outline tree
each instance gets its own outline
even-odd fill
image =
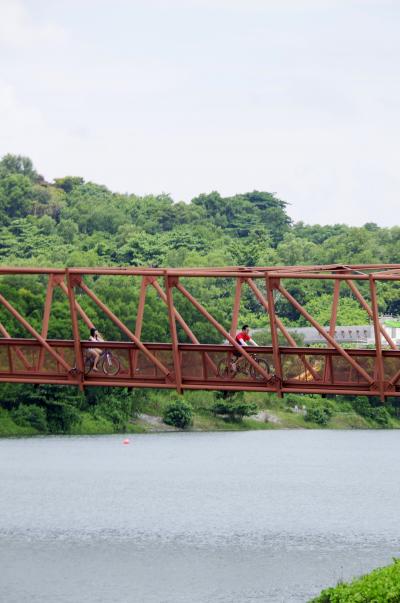
[[[26,216],[29,212],[32,206],[32,184],[28,177],[22,174],[16,173],[11,173],[1,178],[0,179],[0,212],[4,212],[7,217],[12,219],[14,218]]]
[[[65,191],[66,193],[70,193],[75,187],[78,187],[84,184],[84,179],[80,177],[67,176],[62,178],[58,178],[54,180],[56,187],[61,189]]]
[[[12,417],[15,423],[23,427],[31,427],[42,433],[46,433],[48,429],[47,418],[45,409],[34,404],[27,405],[21,404],[12,412]]]
[[[78,234],[79,230],[77,224],[73,220],[67,219],[61,221],[58,226],[57,230],[59,235],[61,236],[64,241],[68,243],[72,243]]]
[[[319,425],[327,425],[329,419],[329,415],[324,408],[316,406],[308,408],[305,417],[305,421],[315,423]]]
[[[183,429],[187,427],[191,424],[193,412],[192,407],[189,403],[183,400],[177,400],[168,404],[165,409],[163,415],[164,422],[169,425],[171,425]]]
[[[369,317],[365,310],[360,306],[359,302],[348,297],[342,297],[339,302],[337,316],[337,325],[364,325],[369,324]],[[310,299],[305,305],[305,310],[311,314],[315,320],[324,326],[329,325],[331,315],[332,303],[332,295],[327,294],[323,294]],[[309,326],[308,321],[302,317],[299,322],[305,326]]]
[[[20,155],[7,154],[0,160],[0,178],[9,175],[14,174],[18,174],[26,177],[32,182],[36,182],[42,179],[38,174],[34,168],[31,159],[27,157]]]

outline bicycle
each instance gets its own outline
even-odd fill
[[[105,375],[111,376],[115,376],[119,373],[121,366],[119,360],[110,350],[106,349],[101,352],[99,360],[97,365],[100,371],[101,369]],[[92,370],[94,365],[95,360],[93,356],[86,354],[84,361],[84,373],[86,377]]]
[[[218,375],[224,379],[232,379],[241,373],[256,381],[263,381],[265,378],[247,359],[234,363],[231,353],[228,357],[221,360],[218,365]],[[254,353],[250,355],[264,371],[270,375],[270,381],[273,377],[268,362],[262,358],[258,358],[256,354]]]

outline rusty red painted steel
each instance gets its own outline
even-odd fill
[[[244,347],[237,343],[236,339],[231,336],[216,320],[186,289],[179,281],[176,285],[176,287],[196,308],[234,347],[236,351],[243,355],[252,366],[258,372],[268,381],[271,377],[254,359],[244,348]]]
[[[266,274],[265,280],[267,296],[267,300],[269,311],[269,317],[274,361],[275,373],[277,380],[277,392],[279,397],[282,397],[282,369],[280,353],[275,311],[274,296],[274,288],[280,284],[276,283]]]
[[[269,306],[262,293],[255,284],[253,280],[249,278],[246,281],[254,293],[259,302],[260,302],[269,315]],[[291,346],[297,347],[297,343],[293,337],[290,334],[280,319],[275,315],[275,320],[276,324],[280,330],[283,335]],[[306,370],[310,372],[314,379],[319,379],[319,376],[307,360],[302,356],[302,360],[304,364]]]
[[[132,333],[126,326],[98,297],[82,280],[80,286],[81,288],[103,311],[137,346],[165,376],[169,376],[170,372],[146,347],[135,334]]]
[[[169,324],[172,343],[172,351],[174,367],[174,374],[177,392],[182,394],[182,386],[181,363],[176,324],[176,318],[174,314],[173,291],[174,281],[166,275],[165,278],[165,285],[167,304]]]
[[[328,332],[323,329],[319,324],[295,299],[282,285],[279,285],[278,289],[286,298],[312,325],[347,361],[363,376],[366,381],[372,384],[373,380],[362,367],[357,364],[341,346],[337,344],[333,337],[330,336]]]
[[[58,362],[62,365],[67,372],[69,372],[71,368],[65,361],[62,357],[57,354],[47,343],[45,339],[32,327],[28,321],[24,319],[18,311],[0,294],[0,302],[20,324],[26,328],[30,333],[55,359]]]
[[[0,275],[48,275],[48,281],[40,333],[0,294],[0,302],[27,330],[34,339],[12,338],[4,326],[0,324],[0,349],[5,347],[7,362],[0,365],[0,381],[27,383],[51,383],[84,385],[173,388],[179,391],[190,389],[218,389],[230,391],[261,391],[317,393],[345,393],[386,396],[391,395],[400,396],[400,389],[397,385],[400,370],[392,358],[400,358],[398,347],[379,322],[376,287],[376,281],[400,280],[400,265],[391,264],[347,265],[332,264],[323,266],[303,266],[196,268],[64,268],[0,267]],[[92,344],[81,339],[78,323],[79,316],[88,328],[94,324],[75,299],[74,288],[77,284],[131,341],[125,342],[102,342],[98,347],[108,347],[121,357],[121,373],[110,378],[107,374],[83,375],[83,351]],[[265,354],[278,379],[271,381],[270,376],[253,358],[251,348],[244,350],[234,338],[240,313],[243,282],[248,283],[269,316],[271,326],[272,346],[257,347],[257,356]],[[376,350],[345,349],[333,338],[341,279],[345,281],[363,308],[373,320],[376,345]],[[89,275],[123,276],[142,279],[134,335],[84,282],[83,277]],[[230,278],[236,285],[229,333],[179,281],[180,277]],[[334,283],[333,305],[328,333],[281,284],[286,279],[332,279]],[[327,348],[299,347],[276,314],[272,291],[278,289],[327,341]],[[148,284],[154,287],[165,306],[168,317],[170,343],[161,344],[141,342],[141,335]],[[172,293],[174,287],[229,341],[230,345],[212,344],[201,344],[183,317],[176,309]],[[47,336],[54,289],[59,285],[69,301],[73,340],[49,340]],[[236,350],[244,356],[259,376],[257,380],[249,374],[240,378],[223,378],[218,374],[217,361]],[[371,307],[355,284],[357,280],[368,281],[370,286]],[[178,341],[176,321],[180,324],[192,343],[183,345]],[[173,374],[156,356],[167,353],[175,365]],[[254,282],[262,278],[267,283],[267,300]],[[278,327],[292,347],[280,346],[277,334]],[[55,361],[55,365],[45,365],[44,357],[45,350]],[[380,338],[382,333],[392,350],[383,350]],[[144,355],[144,364],[137,365],[139,351]],[[166,294],[156,280],[162,278],[165,284]],[[306,370],[296,373],[296,362]],[[13,353],[22,361],[18,365],[14,362]],[[27,359],[33,355],[35,359],[32,366]],[[375,367],[373,379],[364,367],[371,371]],[[66,354],[75,361],[71,364],[66,360]],[[322,377],[321,362],[325,367]],[[75,362],[78,371],[72,371]]]
[[[369,278],[370,290],[372,306],[375,343],[376,354],[375,361],[377,380],[379,388],[381,401],[385,401],[385,393],[384,372],[381,339],[381,332],[379,326],[379,317],[376,290],[376,285],[372,275],[370,275]]]
[[[281,388],[282,394],[289,391],[323,393],[346,393],[369,395],[376,395],[380,393],[377,389],[355,382],[337,381],[334,387],[328,384],[300,382],[288,378],[284,380]],[[205,382],[202,381],[204,374],[202,376],[199,380],[189,376],[182,378],[182,389],[216,389],[246,391],[275,391],[275,387],[263,383],[237,382],[233,379],[229,382],[218,382],[214,377]],[[9,375],[0,370],[0,381],[24,382],[63,383],[67,382],[60,372],[60,376],[43,373],[40,378],[25,373],[21,371],[18,377]],[[301,354],[307,351],[314,356],[339,358],[339,353],[334,349],[314,349],[300,348],[296,350],[292,348],[281,348],[281,354],[295,356],[300,360]],[[97,374],[93,377],[85,378],[84,385],[107,385],[132,386],[132,380],[122,377],[110,378],[104,375]],[[179,344],[179,350],[181,354],[191,352],[197,354],[205,349],[209,353],[213,352],[223,354],[230,350],[230,346],[225,345],[205,345]],[[167,386],[171,388],[176,387],[176,382],[165,383],[163,379],[148,378],[143,380],[143,376],[138,375],[136,383],[137,387],[156,387]],[[99,342],[99,346],[113,349],[117,354],[119,350],[129,350],[135,344],[126,342]],[[55,347],[68,347],[73,350],[74,341],[57,341],[48,340],[49,344]],[[171,344],[147,344],[153,351],[160,350],[172,350]],[[10,345],[16,346],[24,344],[29,346],[38,344],[29,340],[18,340],[11,340]],[[272,355],[272,347],[263,346],[259,348],[253,348],[260,355],[265,353]],[[375,350],[363,350],[363,356],[375,359]],[[383,351],[383,357],[399,357],[394,351]],[[86,348],[93,344],[89,342],[82,342],[82,347]],[[352,350],[351,355],[360,355],[361,350]],[[393,390],[385,389],[385,395],[393,395]],[[72,381],[79,385],[79,379]],[[203,359],[203,369],[205,361]]]

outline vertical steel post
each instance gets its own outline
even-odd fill
[[[172,290],[178,280],[173,277],[168,277],[166,270],[164,278],[167,301],[169,323],[172,346],[172,350],[174,367],[176,386],[178,393],[182,394],[182,383],[181,366],[177,333],[174,311],[173,295]]]
[[[138,306],[137,313],[135,329],[135,336],[139,339],[141,338],[141,334],[142,330],[145,303],[148,281],[146,276],[142,276]]]
[[[276,322],[275,309],[273,291],[276,282],[266,274],[265,279],[269,312],[270,325],[272,342],[274,364],[275,370],[275,374],[277,378],[277,393],[279,397],[282,397],[282,368],[279,347],[279,341]]]
[[[236,280],[236,284],[233,310],[230,334],[233,337],[235,337],[238,326],[238,321],[240,309],[242,284],[243,284],[242,278],[238,277]]]
[[[339,299],[340,292],[341,280],[335,280],[334,283],[333,301],[332,303],[331,316],[329,328],[329,335],[333,338],[335,334],[337,318],[337,314]],[[333,368],[332,359],[328,354],[325,358],[324,375],[324,382],[329,378],[331,383],[333,380]],[[332,347],[331,343],[330,345],[331,349]]]
[[[54,286],[54,275],[49,273],[46,294],[43,316],[42,323],[42,329],[41,334],[44,339],[47,339],[49,321],[50,317]],[[39,352],[39,356],[37,366],[37,370],[41,371],[43,367],[44,357],[44,349],[42,346]]]
[[[79,377],[81,381],[84,379],[84,367],[78,321],[75,299],[74,288],[76,282],[71,275],[67,268],[66,273],[67,283],[70,312],[74,342],[75,359],[75,363],[79,373]],[[83,389],[82,381],[79,385],[80,389]]]
[[[10,346],[7,346],[7,353],[9,365],[9,369],[12,374],[14,371],[14,365],[12,355],[12,350]],[[10,339],[10,335],[9,334],[2,324],[0,322],[0,334],[9,339]]]
[[[139,296],[138,305],[135,328],[135,335],[140,341],[141,337],[142,329],[144,312],[146,295],[148,282],[148,278],[146,276],[142,276]],[[131,377],[135,378],[137,367],[139,351],[138,348],[134,350],[130,350],[130,357]]]
[[[370,290],[372,306],[373,320],[375,341],[376,359],[376,364],[381,402],[385,401],[384,369],[381,342],[381,332],[379,326],[379,314],[376,290],[376,284],[373,275],[370,273],[369,278]]]

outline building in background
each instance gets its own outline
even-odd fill
[[[367,325],[354,325],[346,326],[338,325],[335,330],[334,339],[339,343],[351,343],[369,345],[375,345],[374,327],[371,323]],[[292,333],[298,333],[303,339],[304,346],[321,343],[325,343],[326,339],[313,327],[293,327],[287,329]],[[400,344],[400,318],[385,315],[380,318],[380,322],[385,328],[388,334],[396,343]],[[381,334],[381,343],[384,347],[388,345],[386,340]],[[329,332],[329,327],[325,326],[324,329]]]

